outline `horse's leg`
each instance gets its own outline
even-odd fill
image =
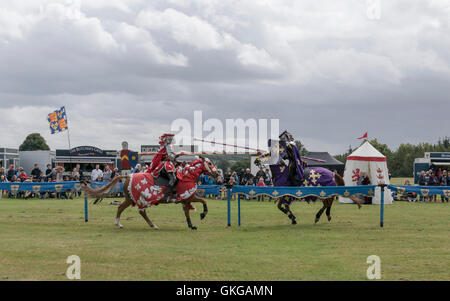
[[[115,222],[116,226],[120,227],[118,228],[123,228],[123,225],[120,224],[120,218],[123,211],[131,205],[132,205],[132,203],[131,199],[127,196],[125,197],[125,201],[121,203],[121,204],[118,208],[118,209]]]
[[[319,222],[321,217],[323,213],[327,208],[326,200],[327,199],[323,200],[323,206],[316,215],[315,223],[318,223]]]
[[[334,200],[334,198],[331,198],[327,199],[327,207],[326,214],[329,222],[331,222],[332,217],[331,216],[331,208],[333,204]]]
[[[183,210],[185,214],[187,223],[189,228],[193,230],[197,230],[197,227],[193,226],[191,221],[190,216],[189,208],[190,202],[183,202]]]
[[[143,217],[150,227],[156,230],[159,230],[159,228],[151,222],[151,221],[148,217],[145,209],[141,210],[139,210],[140,215]]]
[[[285,207],[288,213],[288,218],[291,219],[292,223],[292,225],[296,225],[297,224],[296,219],[296,217],[290,209],[290,206],[286,204],[285,203]]]
[[[296,219],[296,218],[290,209],[290,206],[286,204],[284,204],[284,209],[283,206],[283,198],[280,198],[280,199],[277,206],[279,207],[277,208],[285,214],[288,215],[289,219],[291,219],[293,225],[297,224]]]
[[[200,214],[201,220],[203,220],[206,216],[208,212],[207,202],[203,199],[199,198],[198,197],[194,195],[193,197],[188,200],[191,202],[199,202],[203,204],[203,213]]]

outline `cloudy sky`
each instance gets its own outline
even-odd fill
[[[357,138],[367,130],[370,136],[395,148],[401,143],[433,142],[449,134],[450,90],[450,6],[449,0],[323,0],[319,1],[281,0],[168,0],[164,1],[120,0],[53,1],[49,0],[1,0],[0,5],[0,146],[18,147],[29,132],[41,132],[52,149],[67,148],[67,134],[50,135],[46,118],[48,113],[65,104],[67,110],[73,146],[92,145],[107,149],[119,149],[123,140],[129,141],[131,149],[138,150],[141,144],[154,144],[161,133],[169,130],[173,120],[181,118],[193,119],[193,110],[202,110],[204,119],[279,118],[281,129],[288,129],[311,150],[326,151],[336,154],[345,152],[349,145],[357,146]]]

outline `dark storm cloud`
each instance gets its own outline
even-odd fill
[[[107,148],[120,148],[121,140],[129,140],[134,150],[144,143],[154,143],[161,132],[169,130],[172,121],[179,118],[193,119],[193,110],[203,110],[203,118],[279,118],[281,128],[290,130],[313,150],[327,150],[333,153],[343,153],[350,144],[357,145],[355,138],[367,129],[370,136],[395,147],[400,143],[435,142],[440,137],[448,135],[449,89],[450,6],[447,1],[381,1],[381,13],[379,21],[368,18],[366,0],[336,1],[197,1],[178,0],[146,2],[138,0],[58,1],[2,1],[0,8],[0,95],[3,135],[3,145],[17,147],[29,132],[38,131],[43,133],[53,148],[65,146],[65,138],[49,135],[45,118],[47,113],[66,104],[74,144],[93,144]]]

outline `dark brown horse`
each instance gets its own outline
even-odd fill
[[[120,223],[120,219],[122,212],[130,206],[134,206],[138,205],[140,214],[151,228],[156,230],[160,229],[147,217],[146,209],[153,205],[164,204],[158,200],[163,196],[166,186],[159,186],[156,184],[150,188],[157,190],[157,194],[149,196],[142,193],[141,197],[137,201],[130,189],[132,186],[130,185],[133,177],[143,177],[145,174],[134,174],[129,176],[119,176],[115,178],[107,185],[95,190],[85,183],[81,185],[91,197],[101,198],[105,196],[120,180],[124,180],[123,190],[124,190],[125,201],[122,202],[118,209],[115,222],[116,226],[120,228],[124,228]],[[182,178],[181,182],[185,184],[189,181],[195,181],[192,184],[188,194],[184,191],[178,189],[181,185],[177,185],[177,192],[181,197],[174,203],[182,203],[188,227],[193,230],[197,230],[197,227],[192,225],[190,215],[191,203],[199,202],[203,204],[203,211],[201,214],[201,220],[205,218],[208,212],[207,204],[205,200],[196,196],[196,184],[197,178],[186,180],[184,183]],[[215,176],[217,175],[217,168],[207,159],[201,158],[201,163],[189,167],[197,170],[198,175],[203,172]],[[146,174],[146,180],[152,175]]]
[[[315,223],[319,222],[321,217],[325,211],[329,222],[332,220],[331,214],[331,210],[335,197],[329,197],[327,198],[321,198],[323,203],[323,207],[319,210],[317,214],[316,213]],[[293,199],[290,197],[281,197],[278,203],[279,210],[286,214],[291,220],[293,225],[297,224],[295,215],[293,213],[290,208],[291,201],[288,199]],[[338,174],[334,172],[334,181],[337,186],[345,186],[344,179]],[[348,197],[351,199],[357,204],[360,210],[362,206],[359,199],[355,197]],[[307,197],[302,199],[308,199]]]

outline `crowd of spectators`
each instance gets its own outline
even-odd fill
[[[422,171],[419,177],[418,182],[419,186],[450,186],[450,173],[446,170],[440,168],[435,171],[431,169],[427,171]],[[431,196],[420,196],[418,199],[421,202],[427,201],[432,202],[432,201],[437,202],[437,195],[433,195]],[[449,197],[441,197],[441,202],[449,202]],[[414,198],[409,201],[417,201],[417,198]]]
[[[40,170],[38,164],[35,164],[33,169],[29,175],[20,166],[17,170],[14,165],[10,165],[8,169],[0,167],[0,182],[41,182],[39,183],[50,182],[79,181],[88,178],[92,182],[108,182],[115,178],[120,173],[118,168],[111,169],[107,164],[102,170],[98,163],[87,178],[79,163],[70,171],[66,172],[62,166],[57,166],[53,168],[49,163],[45,171]],[[198,185],[232,185],[255,186],[260,187],[273,186],[272,176],[270,170],[261,166],[256,175],[252,175],[250,168],[233,171],[228,167],[223,173],[220,169],[218,177],[214,178],[206,174],[202,174],[198,180]],[[439,168],[435,170],[422,171],[419,177],[418,184],[421,186],[450,186],[450,171]],[[29,192],[6,192],[0,191],[0,198],[6,193],[9,198],[28,198],[32,197],[47,198],[59,198],[66,199],[81,195],[81,191],[67,191],[58,193],[49,191],[40,191],[39,193]],[[437,195],[425,196],[418,196],[413,193],[409,193],[404,195],[394,195],[395,198],[412,202],[421,201],[437,202]],[[358,181],[358,185],[371,185],[370,180],[367,174],[362,172]],[[138,164],[130,173],[138,173],[146,171],[148,166]],[[365,203],[371,203],[371,198],[360,196]],[[449,202],[449,197],[441,197],[442,202]],[[186,162],[182,162],[176,167],[185,166]],[[226,197],[223,190],[220,198]],[[409,181],[405,181],[405,185],[411,185]],[[258,200],[265,200],[259,196]]]

